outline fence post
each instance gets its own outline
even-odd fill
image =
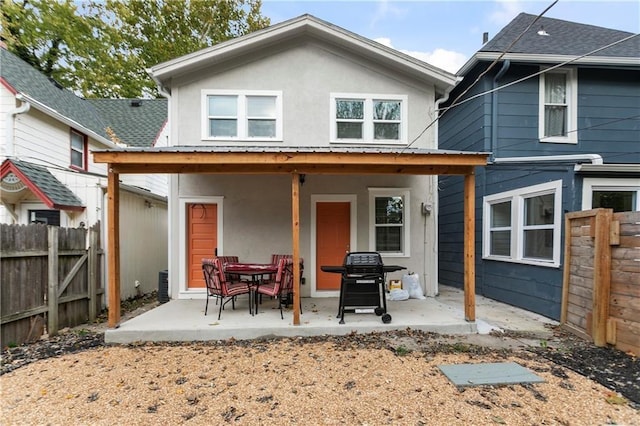
[[[595,219],[594,266],[593,294],[592,323],[592,337],[596,346],[606,346],[606,330],[609,311],[610,295],[611,256],[610,237],[610,229],[613,213],[612,209],[599,209],[596,214]]]
[[[48,320],[47,331],[50,336],[56,335],[58,331],[58,297],[57,293],[59,277],[58,276],[58,241],[59,229],[55,226],[48,226],[48,290],[47,294],[48,314]]]
[[[97,276],[98,272],[97,251],[98,249],[97,244],[98,238],[96,229],[90,228],[89,231],[88,269],[88,313],[89,321],[91,322],[95,321],[97,314],[97,302],[96,298],[97,294]]]

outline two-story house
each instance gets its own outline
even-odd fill
[[[107,228],[107,166],[92,162],[89,151],[120,146],[147,146],[167,144],[167,101],[163,99],[154,100],[120,99],[83,99],[47,77],[1,46],[0,56],[0,222],[12,224],[42,223],[65,227],[91,227],[99,223],[104,242]],[[122,246],[123,264],[121,280],[125,283],[121,296],[124,298],[150,292],[158,285],[158,271],[166,269],[167,249],[166,176],[158,175],[123,176],[123,187],[121,205],[123,211],[122,230],[127,237],[142,232],[146,238],[124,238]],[[150,254],[146,259],[141,253]]]
[[[437,199],[436,174],[460,174],[472,180],[475,167],[485,165],[487,154],[436,151],[435,107],[457,80],[452,74],[314,17],[305,15],[152,67],[150,72],[169,101],[170,147],[154,149],[109,149],[94,153],[97,161],[109,163],[113,173],[171,173],[169,188],[169,273],[170,293],[173,298],[205,298],[201,259],[216,255],[234,255],[249,262],[268,262],[273,253],[291,253],[304,259],[304,279],[296,292],[302,297],[338,297],[341,276],[321,271],[321,265],[340,265],[348,251],[377,251],[387,263],[400,264],[420,276],[425,295],[437,295],[437,224],[435,210]]]
[[[640,35],[550,18],[522,13],[482,47],[459,71],[463,79],[441,105],[439,128],[439,148],[492,152],[489,165],[478,171],[476,183],[477,207],[477,290],[481,294],[558,320],[560,315],[562,285],[564,213],[600,207],[612,208],[616,211],[640,210]],[[439,231],[439,277],[442,284],[460,286],[462,256],[456,245],[465,237],[459,225],[462,217],[460,203],[461,179],[447,177],[440,179]]]

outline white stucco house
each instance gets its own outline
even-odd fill
[[[293,253],[304,259],[304,276],[299,285],[299,297],[334,297],[339,294],[340,276],[320,271],[320,266],[340,264],[347,251],[377,251],[386,264],[398,264],[419,275],[426,296],[437,295],[437,174],[473,175],[473,167],[486,164],[486,154],[437,151],[435,110],[457,79],[450,73],[314,17],[304,15],[152,67],[149,72],[169,101],[170,136],[168,148],[131,149],[125,148],[107,149],[95,153],[98,162],[109,163],[114,174],[169,172],[169,284],[171,298],[205,298],[200,260],[215,255],[237,255],[242,261],[268,262],[273,253]],[[397,272],[387,278],[401,278],[403,272]]]

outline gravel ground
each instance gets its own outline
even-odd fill
[[[640,425],[640,363],[637,358],[609,348],[598,348],[556,329],[552,344],[506,350],[498,344],[473,345],[462,336],[447,336],[411,331],[357,335],[248,341],[222,341],[182,344],[104,345],[102,323],[92,327],[75,329],[28,345],[3,349],[0,370],[0,390],[3,424],[219,424],[427,424],[561,424],[566,425],[617,424]],[[515,361],[542,377],[546,383],[530,385],[492,386],[455,388],[438,369],[437,365],[467,363]],[[133,315],[150,307],[148,303],[122,315]],[[505,335],[495,335],[496,344],[505,339]]]

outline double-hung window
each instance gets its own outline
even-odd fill
[[[203,109],[204,113],[203,126],[203,140],[237,140],[266,141],[282,141],[282,93],[275,91],[263,91],[245,92],[204,90],[203,95]]]
[[[407,97],[403,95],[366,95],[333,93],[331,97],[331,142],[362,143],[407,144]]]
[[[87,170],[87,140],[86,136],[81,133],[71,130],[70,135],[70,163],[72,168],[83,170]]]
[[[560,259],[561,201],[562,180],[547,183],[484,197],[483,246],[483,258],[490,259],[559,267]]]
[[[539,137],[541,142],[564,143],[577,143],[577,82],[575,69],[555,69],[555,70],[542,73],[539,80],[539,102],[540,106],[539,117]]]
[[[386,256],[410,256],[409,228],[410,194],[408,189],[369,188],[370,219],[370,250],[378,252]]]

